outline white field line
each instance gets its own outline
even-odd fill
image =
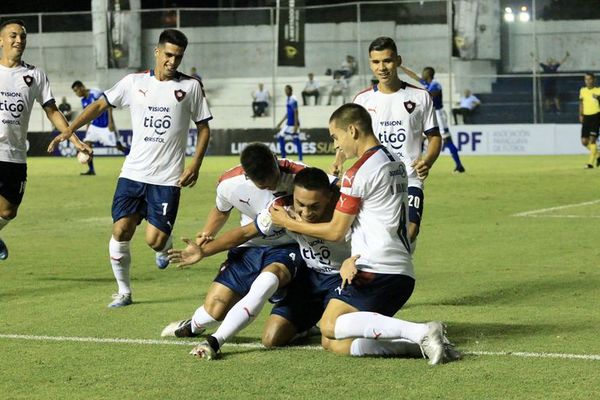
[[[553,211],[567,209],[581,206],[585,206],[600,203],[600,199],[596,200],[581,203],[571,204],[560,206],[553,207],[534,210],[513,214],[512,216],[519,217],[527,217],[536,216],[536,214],[540,214]],[[589,218],[589,215],[584,217]],[[560,217],[559,215],[555,217]]]
[[[106,338],[84,337],[52,336],[28,335],[11,334],[0,334],[0,339],[7,339],[33,341],[75,342],[109,344],[159,345],[184,346],[192,347],[201,343],[199,342],[156,339]],[[465,355],[486,356],[511,356],[525,358],[546,358],[587,360],[600,361],[600,355],[586,354],[576,354],[533,352],[524,352],[502,351],[497,352],[485,351],[464,351]],[[252,348],[264,348],[261,343],[256,342],[252,343],[228,343],[227,347]],[[313,345],[309,346],[291,346],[285,349],[304,350],[322,350],[320,346]]]

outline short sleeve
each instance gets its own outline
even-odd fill
[[[217,187],[216,203],[216,207],[219,211],[224,212],[228,212],[234,208],[233,204],[229,201],[228,196],[227,184],[220,183]]]
[[[201,82],[198,82],[198,85],[194,85],[194,95],[192,101],[190,102],[191,110],[191,119],[196,123],[212,120],[212,115],[209,110],[208,105]]]
[[[49,80],[45,73],[39,70],[38,69],[39,75],[39,90],[36,97],[36,101],[43,107],[55,101],[54,97],[51,91],[50,86]]]
[[[439,128],[435,115],[433,104],[430,94],[425,97],[423,112],[423,133],[427,134],[431,133],[434,128]]]
[[[125,107],[130,106],[131,102],[131,94],[133,86],[133,75],[129,74],[118,82],[111,88],[104,92],[104,96],[109,104],[114,107]]]

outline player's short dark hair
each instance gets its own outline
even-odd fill
[[[336,128],[345,129],[351,124],[356,125],[359,131],[368,134],[373,134],[371,117],[366,109],[360,105],[353,103],[348,103],[341,106],[336,110],[332,114],[329,121],[330,124],[335,123]]]
[[[72,83],[71,88],[73,89],[77,87],[82,87],[85,85],[79,80],[77,80]]]
[[[432,67],[428,66],[424,68],[424,70],[429,72],[432,78],[435,76],[435,69]]]
[[[595,74],[592,72],[587,72],[583,75],[588,76],[590,76],[594,81],[595,79]]]
[[[395,55],[398,55],[397,47],[393,39],[389,37],[382,36],[377,38],[370,43],[369,47],[368,52],[371,53],[371,51],[379,51],[388,50],[388,49],[393,51]]]
[[[310,190],[314,190],[321,191],[325,192],[330,190],[330,184],[328,175],[322,170],[318,168],[310,167],[306,167],[296,174],[293,182],[294,186],[299,186],[305,189]]]
[[[240,161],[246,175],[253,181],[262,182],[276,174],[278,166],[274,155],[268,146],[262,143],[252,143],[243,149],[240,157]]]
[[[21,26],[24,28],[25,28],[25,24],[23,20],[19,19],[9,19],[0,23],[0,31],[2,31],[7,25],[16,24]]]
[[[183,48],[185,50],[188,44],[188,40],[185,34],[179,30],[173,29],[165,29],[160,35],[158,44],[163,45],[167,43],[170,43]]]

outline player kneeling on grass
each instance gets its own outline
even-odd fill
[[[444,346],[444,327],[441,322],[415,323],[398,319],[393,317],[411,296],[415,283],[408,229],[408,184],[407,173],[404,163],[379,142],[373,132],[371,117],[366,109],[357,104],[344,104],[330,116],[329,131],[337,150],[343,153],[346,158],[358,158],[357,162],[344,174],[341,183],[341,194],[330,222],[311,224],[291,218],[283,208],[274,206],[271,212],[272,222],[293,232],[329,241],[341,241],[350,232],[353,257],[345,261],[340,270],[342,281],[329,302],[320,323],[324,347],[336,352],[360,354],[363,350],[361,344],[351,339],[360,338],[393,341],[407,340],[418,343],[431,364],[438,364],[450,361]]]

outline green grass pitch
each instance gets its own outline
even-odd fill
[[[108,243],[111,229],[110,206],[122,158],[97,158],[95,177],[78,176],[84,168],[73,159],[30,158],[28,188],[17,218],[0,233],[10,249],[10,258],[0,264],[0,399],[422,399],[597,399],[600,385],[600,241],[600,170],[583,171],[584,156],[526,157],[465,157],[466,174],[454,177],[450,157],[441,157],[427,181],[424,217],[415,258],[417,285],[414,295],[397,317],[417,321],[442,320],[447,323],[449,336],[466,355],[462,361],[432,368],[423,360],[340,357],[312,347],[266,351],[257,345],[269,307],[265,307],[259,319],[223,350],[223,359],[208,363],[188,355],[192,345],[184,340],[160,341],[160,330],[170,321],[189,317],[200,303],[224,255],[215,256],[187,270],[155,268],[153,252],[143,243],[142,224],[132,242],[134,306],[113,310],[106,308],[116,287],[108,260]],[[174,237],[193,236],[214,203],[214,185],[221,172],[237,164],[236,157],[207,157],[197,187],[184,189]],[[307,157],[306,163],[326,168],[329,157]],[[132,339],[121,344],[110,339]],[[236,226],[237,217],[228,226]]]

